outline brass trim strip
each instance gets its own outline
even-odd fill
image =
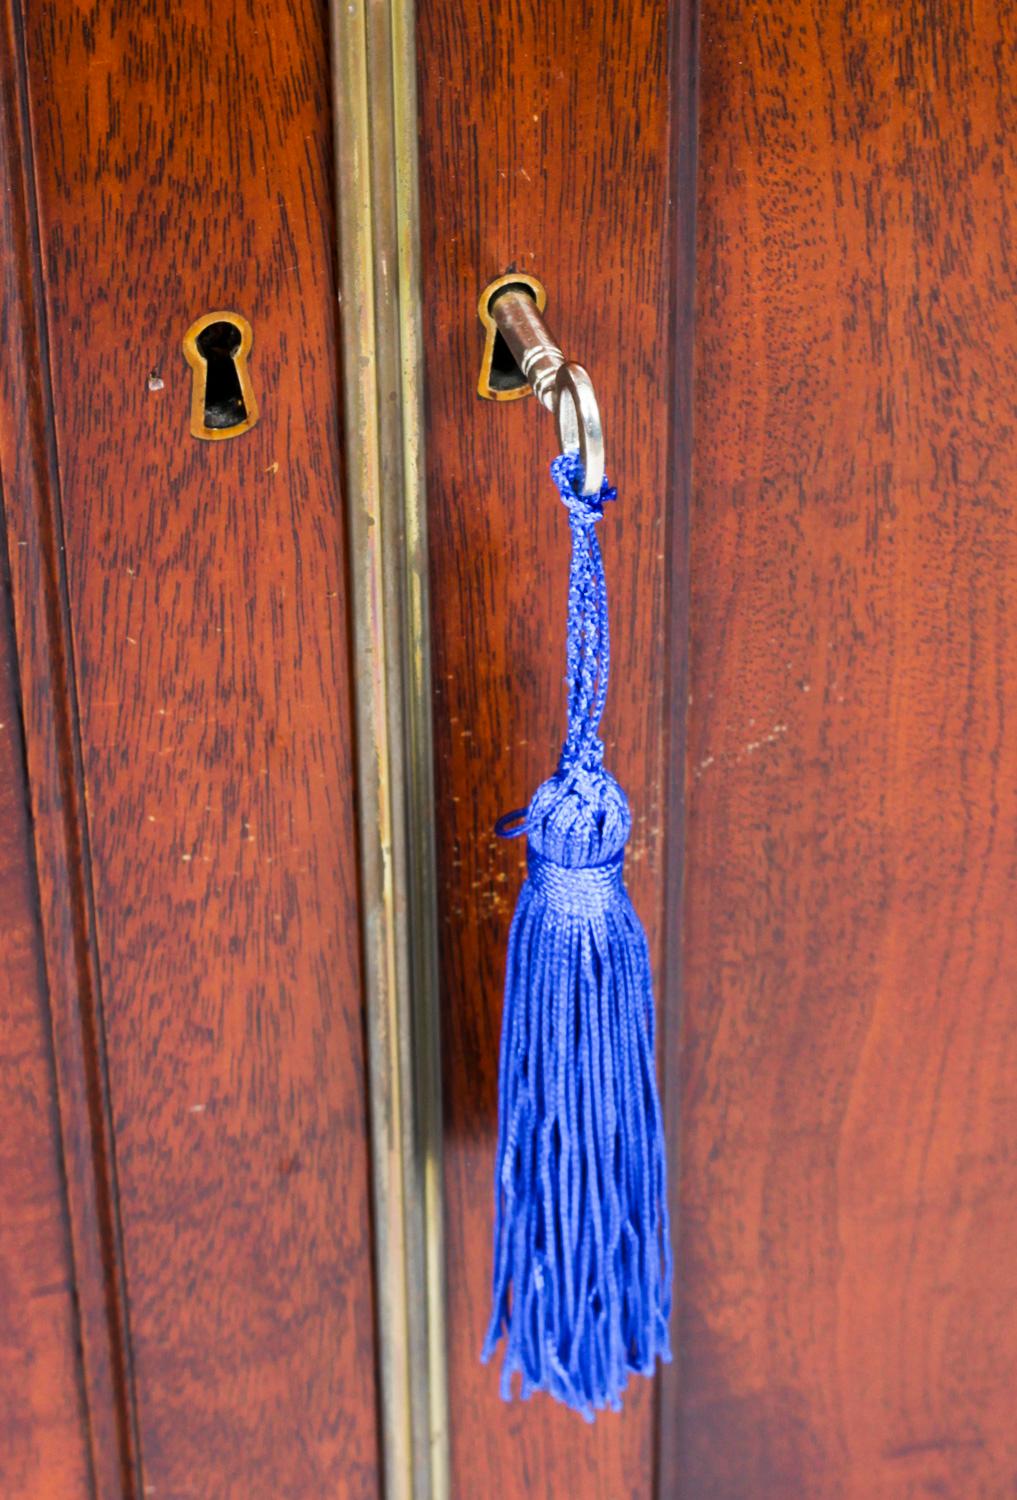
[[[367,1011],[382,1447],[386,1500],[447,1500],[448,1435],[443,1273],[437,937],[426,520],[424,503],[421,328],[419,278],[414,0],[331,0],[340,292],[344,383],[346,495],[351,578],[364,971]]]

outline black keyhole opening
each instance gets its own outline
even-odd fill
[[[209,325],[196,337],[196,346],[207,366],[204,403],[204,419],[206,427],[212,429],[226,429],[243,423],[248,415],[235,359],[242,340],[241,330],[233,323],[223,320]]]

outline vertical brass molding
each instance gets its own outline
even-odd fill
[[[423,479],[414,10],[412,0],[331,0],[340,293],[344,390],[346,494],[351,574],[363,943],[367,1013],[383,1470],[387,1500],[447,1500],[448,1479],[441,1182],[441,1123],[437,993],[438,986],[426,524]]]

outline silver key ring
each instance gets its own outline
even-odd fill
[[[563,452],[578,452],[583,470],[582,494],[587,496],[599,493],[605,476],[604,440],[599,408],[591,379],[586,370],[578,363],[568,362],[560,367],[555,378],[554,399],[559,441]]]

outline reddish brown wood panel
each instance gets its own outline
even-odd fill
[[[60,507],[43,308],[33,157],[24,60],[23,16],[16,0],[3,7],[0,31],[0,173],[0,309],[3,357],[0,363],[0,463],[16,645],[42,946],[59,1106],[59,1121],[74,1269],[74,1294],[88,1422],[90,1461],[96,1494],[110,1500],[132,1493],[135,1464],[120,1246],[117,1231],[111,1137],[87,868],[84,795],[71,664]]]
[[[681,1445],[661,1492],[700,1500],[937,1496],[990,1500],[1013,1492],[1017,1463],[1013,1392],[1017,1383],[1017,778],[1017,321],[1010,237],[1017,176],[1017,10],[1012,3],[869,5],[703,1],[689,739],[681,1209]]]
[[[609,762],[631,796],[635,825],[628,856],[629,882],[660,972],[664,846],[666,531],[671,359],[669,261],[668,5],[661,0],[524,3],[481,7],[456,0],[423,0],[419,7],[423,298],[427,381],[427,476],[431,556],[443,1016],[449,1361],[453,1494],[459,1500],[489,1493],[538,1500],[651,1493],[653,1386],[634,1378],[622,1417],[604,1416],[592,1427],[543,1396],[510,1407],[499,1400],[497,1366],[478,1363],[489,1310],[498,1050],[506,937],[526,855],[492,835],[497,816],[523,803],[555,764],[564,727],[564,633],[568,556],[568,522],[546,471],[556,449],[553,420],[532,400],[494,405],[475,395],[483,340],[475,303],[489,279],[512,268],[538,275],[548,288],[547,321],[569,354],[591,370],[604,416],[609,472],[621,496],[601,530],[613,606],[612,685],[604,727]]]
[[[271,11],[233,0],[222,5],[112,5],[92,14],[49,2],[30,9],[27,46],[67,569],[143,1485],[154,1495],[368,1497],[377,1494],[370,1244],[339,451],[326,11],[311,0]],[[255,330],[250,369],[261,413],[259,425],[235,441],[202,443],[189,436],[191,376],[179,343],[197,315],[223,306],[243,313]]]
[[[0,1038],[0,1184],[0,1493],[12,1500],[87,1500],[92,1492],[71,1254],[56,1102],[56,1083],[43,964],[9,594],[0,517]]]

